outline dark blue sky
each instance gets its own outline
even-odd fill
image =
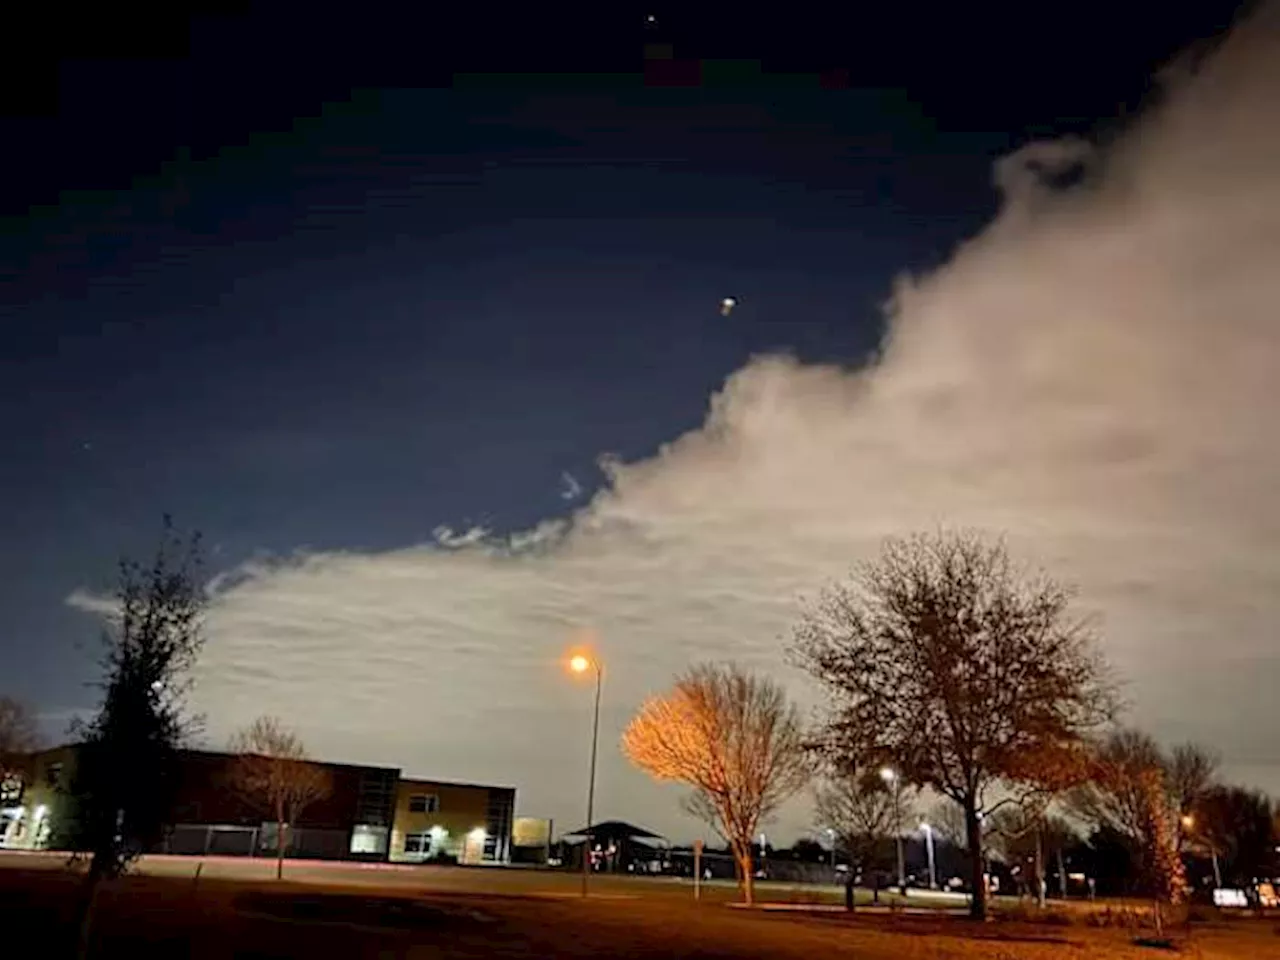
[[[493,24],[456,14],[421,20],[361,4],[359,21],[320,21],[248,7],[176,16],[163,32],[137,30],[140,19],[82,23],[75,35],[38,19],[23,23],[33,57],[7,93],[0,305],[0,424],[6,447],[0,462],[0,642],[6,687],[54,715],[86,703],[93,624],[63,604],[74,587],[109,585],[116,558],[151,545],[163,512],[204,531],[220,568],[258,551],[385,547],[422,542],[438,524],[516,528],[568,508],[560,494],[563,471],[592,487],[600,453],[637,457],[702,422],[709,394],[754,352],[787,348],[806,358],[859,363],[880,337],[879,307],[896,272],[933,265],[992,214],[991,161],[1035,136],[1098,131],[1142,102],[1152,68],[1189,41],[1225,23],[1231,7],[1118,22],[1104,5],[1073,6],[1048,26],[1042,9],[942,21],[913,8],[847,20],[726,21],[659,11],[661,30],[645,34],[641,9],[549,22],[535,10]],[[671,42],[678,66],[644,65],[644,43]],[[726,294],[742,303],[727,320],[716,309]],[[667,76],[702,78],[695,86],[658,86]]]

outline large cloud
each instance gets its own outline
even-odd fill
[[[1000,166],[1009,201],[997,220],[934,274],[897,287],[883,356],[861,371],[761,356],[734,374],[712,400],[705,424],[642,462],[608,465],[610,485],[579,511],[501,546],[469,536],[380,554],[317,554],[240,570],[220,586],[198,692],[216,737],[265,709],[287,716],[321,755],[398,763],[417,774],[515,782],[525,811],[579,821],[590,697],[563,673],[558,659],[575,629],[594,629],[607,666],[604,737],[608,749],[638,701],[694,658],[735,658],[804,684],[782,665],[781,641],[795,618],[797,599],[873,551],[882,536],[946,523],[1005,531],[1020,556],[1080,585],[1083,601],[1101,614],[1107,654],[1131,680],[1136,718],[1165,736],[1196,736],[1218,744],[1239,774],[1280,789],[1272,700],[1280,685],[1280,528],[1277,390],[1280,385],[1280,49],[1273,6],[1233,37],[1155,112],[1100,156],[1083,157],[1079,144],[1040,146]],[[687,835],[668,794],[645,783],[609,748],[603,760],[599,809]],[[1046,168],[1085,161],[1090,171],[1066,193],[1043,188]],[[806,827],[799,811],[783,827]]]

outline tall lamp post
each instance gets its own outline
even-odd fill
[[[893,797],[895,821],[894,825],[896,844],[898,883],[900,891],[905,894],[905,867],[904,844],[902,834],[902,818],[900,781],[896,771],[889,767],[885,767],[880,769],[880,775],[883,781],[891,786],[893,793]]]
[[[581,675],[594,668],[596,678],[594,701],[592,735],[588,784],[586,840],[584,846],[581,891],[583,897],[587,897],[590,869],[590,861],[594,836],[593,822],[594,812],[594,794],[597,760],[599,722],[603,669],[602,664],[596,659],[579,654],[572,657],[569,664],[572,671]]]

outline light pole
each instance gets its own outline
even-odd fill
[[[836,832],[834,828],[827,828],[826,832],[828,835],[830,843],[830,864],[834,872],[836,865]]]
[[[1215,846],[1211,843],[1206,843],[1211,853],[1211,860],[1215,883],[1215,888],[1222,888],[1221,874]],[[1182,816],[1181,821],[1183,827],[1189,832],[1195,828],[1195,819],[1193,815],[1188,814]]]
[[[594,794],[597,757],[599,718],[603,671],[602,665],[597,659],[578,654],[570,660],[570,667],[575,673],[582,674],[594,668],[596,680],[594,702],[592,736],[588,785],[586,839],[584,846],[581,892],[583,897],[587,897],[590,868],[590,859],[594,837],[593,823],[594,809]]]
[[[929,879],[929,885],[931,890],[936,889],[936,883],[934,849],[933,836],[931,825],[926,822],[922,822],[920,826],[925,833],[928,863]]]
[[[896,845],[898,880],[899,890],[905,894],[905,861],[901,819],[902,819],[900,796],[900,781],[896,771],[889,767],[885,767],[880,770],[881,779],[892,786],[895,821],[894,825]]]

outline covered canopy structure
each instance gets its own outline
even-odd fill
[[[571,859],[580,868],[586,839],[591,836],[592,869],[599,872],[649,872],[654,862],[665,863],[670,845],[664,837],[646,829],[623,821],[611,820],[596,823],[588,831],[586,827],[563,834],[560,842],[566,846],[566,860]]]

